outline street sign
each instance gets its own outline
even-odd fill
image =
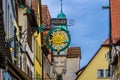
[[[56,26],[66,26],[67,24],[67,19],[54,18],[51,18],[50,20],[50,24]]]

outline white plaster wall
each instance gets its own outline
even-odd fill
[[[22,45],[22,49],[23,51],[27,51],[28,55],[27,57],[27,55],[25,55],[27,60],[27,64],[26,62],[27,65],[26,66],[28,65],[31,70],[33,74],[34,77],[34,66],[32,66],[32,64],[29,59],[28,56],[29,56],[31,60],[32,60],[33,63],[34,61],[34,57],[32,51],[31,51],[29,46],[27,42],[27,16],[23,14],[27,12],[23,9],[19,8],[19,9],[18,12],[19,10],[18,14],[19,16],[18,17],[19,21],[18,19],[19,23],[18,21],[19,26],[22,26],[22,34],[23,32],[22,39],[20,41]],[[23,70],[22,68],[22,70],[26,72],[26,70]],[[27,53],[22,53],[25,54],[26,54]],[[23,62],[24,62],[24,61],[23,60]],[[28,68],[26,68],[26,69],[27,69]]]
[[[23,9],[19,8],[18,11],[18,16],[19,14],[18,19],[19,23],[18,21],[19,26],[22,26],[22,31],[23,35],[22,33],[22,39],[19,41],[21,42],[23,51],[25,51],[25,47],[27,38],[27,16],[22,14],[26,13],[27,12]]]
[[[32,72],[32,79],[34,76],[34,67],[29,60],[27,56],[27,65]]]
[[[30,48],[27,42],[26,45],[26,50],[29,56],[32,61],[33,63],[34,61],[34,57],[33,53]]]
[[[65,66],[64,63],[60,63],[63,61],[65,61],[66,57],[62,57],[64,56],[60,57],[54,57],[55,62],[58,62],[54,65],[56,66],[55,69],[57,73],[57,74],[61,74],[63,69],[64,68],[60,66]]]
[[[77,70],[78,72],[80,65],[80,61],[79,63],[80,59],[78,58],[68,58],[61,56],[63,57],[54,57],[54,61],[59,63],[56,63],[56,68],[54,69],[58,72],[54,75],[55,74],[52,75],[55,79],[57,75],[62,73],[62,78],[64,79],[62,80],[75,80],[77,76],[76,75]],[[61,66],[65,66],[63,62],[62,64],[61,61],[65,61],[66,59],[66,72],[67,73],[63,74],[62,71],[63,69],[63,67],[58,67]],[[54,66],[53,64],[52,71]]]
[[[77,76],[76,77],[76,73],[79,69],[80,64],[79,63],[79,58],[67,58],[67,73],[64,75],[63,80],[75,80]]]

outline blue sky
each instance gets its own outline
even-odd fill
[[[63,0],[63,12],[65,13],[68,20],[73,19],[75,23],[74,24],[73,26],[68,26],[70,32],[71,38],[71,42],[70,46],[73,47],[81,47],[81,55],[82,57],[80,61],[80,67],[84,67],[90,60],[100,47],[103,43],[106,38],[108,37],[109,33],[109,22],[108,10],[104,10],[103,11],[102,6],[108,6],[108,0]],[[56,18],[58,14],[60,11],[60,0],[42,0],[42,4],[47,5],[48,5],[49,11],[52,18]]]

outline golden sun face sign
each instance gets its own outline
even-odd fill
[[[51,35],[53,36],[51,40],[49,41],[53,42],[54,46],[53,44],[53,47],[57,46],[57,51],[60,51],[61,47],[61,46],[65,45],[63,46],[67,45],[65,43],[66,38],[67,39],[64,33],[61,32],[57,30],[54,34],[52,33]]]
[[[70,36],[67,30],[63,29],[64,28],[56,27],[58,28],[54,28],[49,31],[46,37],[46,42],[49,48],[55,51],[59,52],[64,50],[69,46],[71,39],[70,41]]]

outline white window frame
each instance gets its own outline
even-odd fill
[[[97,77],[100,78],[104,78],[104,69],[98,69],[97,72]],[[102,75],[103,73],[103,76],[101,76],[101,75],[101,71],[103,71]]]
[[[99,69],[97,70],[97,78],[110,78],[110,76],[109,76],[108,72],[109,72],[108,69]],[[99,71],[102,70],[103,71],[103,76],[100,76],[100,72]],[[106,71],[107,71],[107,72]],[[107,73],[107,74],[106,73]]]
[[[109,72],[108,69],[105,69],[105,78],[110,78]],[[107,71],[107,72],[106,71]],[[107,73],[107,74],[106,73]]]

